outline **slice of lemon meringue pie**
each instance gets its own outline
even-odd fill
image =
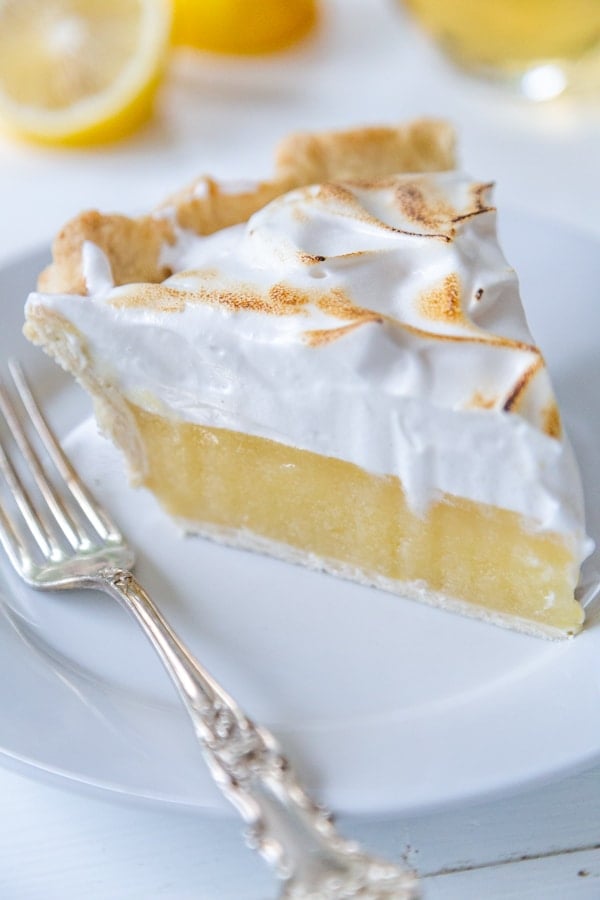
[[[584,614],[573,594],[587,550],[579,479],[543,359],[528,330],[514,274],[498,246],[489,187],[453,169],[453,134],[443,123],[420,121],[404,127],[290,138],[280,150],[276,178],[257,184],[223,184],[204,178],[151,215],[138,219],[87,213],[67,225],[56,241],[54,261],[27,302],[25,334],[53,355],[92,394],[100,427],[124,450],[133,480],[148,487],[185,530],[286,559],[533,634],[555,637],[577,633]]]

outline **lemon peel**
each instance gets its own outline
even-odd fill
[[[317,17],[317,0],[261,0],[257,3],[250,0],[175,0],[173,38],[175,44],[224,53],[239,54],[256,54],[272,52],[282,49],[306,35],[315,24]]]

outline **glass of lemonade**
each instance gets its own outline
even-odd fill
[[[544,100],[557,96],[569,87],[596,90],[600,95],[600,0],[405,0],[405,4],[458,65],[473,72],[507,82],[532,100]]]

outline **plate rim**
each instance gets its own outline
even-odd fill
[[[343,814],[376,814],[389,815],[398,812],[405,814],[420,814],[509,795],[588,769],[600,759],[600,738],[594,749],[553,765],[549,763],[536,774],[522,775],[521,779],[508,776],[499,779],[486,790],[459,793],[454,797],[451,791],[446,797],[435,800],[431,799],[403,807],[395,803],[383,808],[342,809]],[[220,807],[201,805],[164,796],[132,792],[126,788],[91,780],[73,773],[50,767],[39,760],[27,759],[14,755],[3,743],[0,747],[0,759],[26,774],[42,777],[48,777],[60,784],[101,793],[115,798],[170,805],[182,808],[200,808],[203,812],[219,814],[224,810]],[[521,218],[580,237],[584,236],[589,243],[598,247],[600,243],[595,235],[575,226],[545,217],[535,216],[521,210],[503,209],[500,214],[502,221]],[[0,284],[7,277],[6,273],[31,267],[48,255],[47,246],[38,245],[0,262]],[[50,368],[53,364],[43,356],[44,363]],[[574,640],[581,642],[583,634]],[[64,375],[65,383],[69,377]]]

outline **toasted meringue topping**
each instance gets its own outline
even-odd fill
[[[505,260],[496,238],[494,208],[487,202],[491,187],[454,171],[427,175],[390,177],[381,181],[317,185],[289,192],[260,210],[247,223],[204,237],[176,228],[175,244],[165,244],[161,263],[177,273],[161,284],[109,286],[97,252],[87,252],[89,297],[32,295],[28,303],[54,307],[81,331],[98,362],[142,406],[149,395],[168,414],[205,424],[234,428],[354,462],[369,471],[401,476],[410,502],[422,506],[440,490],[516,510],[558,530],[581,529],[582,517],[577,475],[568,446],[561,438],[560,420],[543,358],[530,337],[521,305],[515,273]]]

